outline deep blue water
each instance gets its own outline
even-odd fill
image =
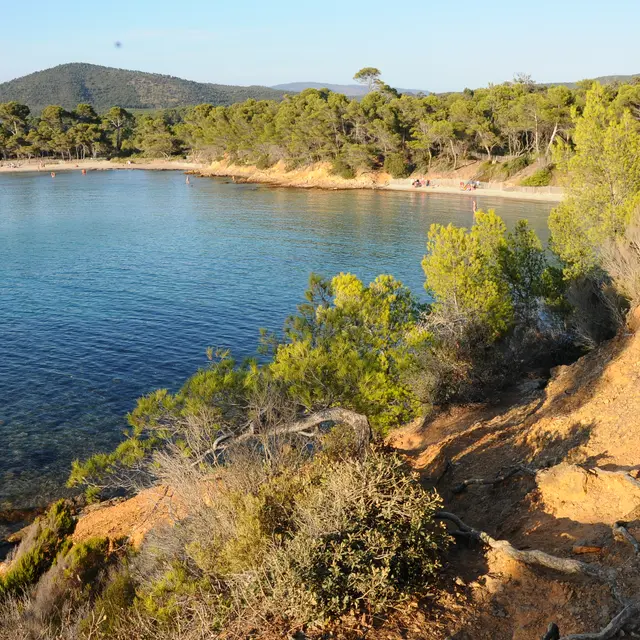
[[[113,171],[49,175],[0,175],[0,503],[28,504],[52,497],[65,479],[71,459],[114,447],[121,438],[125,413],[133,408],[137,397],[161,386],[174,390],[199,367],[206,364],[206,347],[227,347],[240,357],[254,354],[259,327],[278,329],[301,300],[310,271],[331,275],[348,270],[368,281],[380,273],[391,273],[420,293],[424,280],[420,264],[431,222],[471,223],[471,196],[418,193],[276,189],[209,179],[193,180],[190,188],[178,172]],[[494,207],[510,224],[526,216],[545,239],[549,204],[484,198],[476,192],[479,207]]]

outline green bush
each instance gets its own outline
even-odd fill
[[[414,392],[425,402],[440,404],[456,398],[464,401],[481,399],[489,391],[501,386],[505,371],[509,370],[515,375],[514,363],[530,362],[539,350],[532,345],[544,343],[540,309],[545,309],[545,322],[552,322],[560,293],[552,271],[547,266],[541,241],[525,221],[519,221],[514,230],[508,233],[503,221],[493,212],[477,211],[474,224],[470,230],[453,226],[432,225],[429,233],[428,252],[422,263],[426,278],[425,286],[434,301],[422,325],[431,337],[417,356]]]
[[[261,170],[265,170],[273,166],[275,163],[269,154],[261,154],[258,158],[255,164],[256,168]]]
[[[352,179],[356,177],[356,174],[352,167],[347,164],[343,158],[337,156],[332,163],[331,169],[331,173],[338,175],[344,179]]]
[[[289,589],[304,589],[308,591],[315,606],[315,615],[321,619],[335,619],[349,612],[379,613],[406,600],[415,594],[424,593],[441,568],[441,556],[448,543],[448,537],[442,525],[434,520],[434,514],[442,505],[436,493],[425,491],[407,471],[397,456],[374,452],[363,462],[354,461],[331,466],[326,470],[324,483],[303,499],[299,508],[303,525],[287,548],[293,575],[297,580]]]
[[[504,181],[523,170],[532,163],[532,158],[527,155],[523,155],[508,161],[502,162],[485,161],[481,164],[479,169],[475,176],[475,179],[488,182],[499,182]]]
[[[46,572],[66,543],[67,536],[71,534],[75,526],[69,505],[65,501],[61,500],[54,504],[46,514],[34,522],[19,546],[14,556],[9,563],[8,570],[0,576],[0,599],[6,596],[19,594],[35,583]]]
[[[407,178],[411,172],[411,168],[405,157],[402,153],[392,153],[385,158],[384,165],[384,171],[390,174],[395,179]]]
[[[213,626],[219,625],[242,636],[254,624],[264,625],[270,619],[289,629],[307,625],[320,625],[349,613],[375,615],[429,591],[442,565],[441,560],[450,540],[443,525],[433,517],[442,504],[436,492],[425,490],[397,456],[374,450],[364,459],[336,460],[323,455],[285,467],[275,466],[245,491],[235,490],[233,476],[255,477],[251,467],[225,468],[220,478],[220,488],[209,508],[185,522],[179,538],[182,547],[163,560],[166,566],[151,579],[143,578],[136,607],[164,625],[181,616],[199,599],[218,603],[206,613]]]
[[[551,184],[552,176],[552,171],[550,167],[546,167],[538,170],[530,176],[522,180],[520,183],[521,186],[532,187],[539,187],[548,186]]]

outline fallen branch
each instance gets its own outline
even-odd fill
[[[249,431],[239,434],[220,434],[211,446],[191,464],[195,467],[208,457],[233,445],[262,437],[273,437],[297,434],[312,435],[308,432],[326,422],[339,423],[349,425],[354,431],[356,438],[356,447],[358,451],[364,451],[371,441],[372,433],[367,417],[363,415],[347,409],[336,407],[316,412],[302,419],[283,427],[259,433]]]
[[[535,475],[535,471],[528,468],[523,465],[518,465],[507,472],[493,479],[487,479],[473,478],[464,480],[463,482],[452,488],[452,493],[457,494],[462,493],[468,486],[475,485],[496,485],[504,482],[514,476],[521,473]]]
[[[628,523],[620,521],[616,522],[613,528],[614,537],[620,538],[632,545],[637,555],[640,555],[640,544],[636,538],[629,532],[628,528]]]
[[[628,623],[634,622],[634,628],[637,628],[640,623],[640,603],[635,602],[624,609],[615,617],[611,621],[606,627],[599,632],[594,633],[574,634],[562,637],[561,640],[610,640],[616,636]]]
[[[617,572],[613,569],[572,559],[567,559],[554,556],[538,550],[518,550],[505,540],[496,540],[484,531],[475,530],[467,525],[456,515],[445,511],[440,511],[435,514],[436,518],[453,522],[464,535],[482,542],[494,550],[502,552],[516,560],[528,565],[540,566],[568,574],[588,575],[610,584],[615,592]]]

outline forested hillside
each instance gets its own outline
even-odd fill
[[[171,76],[133,71],[82,63],[69,63],[38,72],[0,84],[0,102],[16,101],[28,105],[33,113],[39,113],[45,107],[52,104],[59,105],[66,109],[71,109],[80,103],[88,103],[98,111],[104,111],[114,105],[132,109],[161,109],[209,103],[216,105],[227,105],[251,98],[279,100],[283,95],[283,91],[257,86],[245,87],[194,82]]]

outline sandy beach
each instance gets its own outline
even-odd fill
[[[391,183],[380,188],[388,190],[434,193],[459,194],[463,194],[473,197],[491,197],[548,202],[558,202],[562,200],[564,194],[542,191],[536,192],[530,188],[525,191],[515,187],[499,188],[480,188],[470,192],[461,190],[459,186],[449,186],[437,184],[436,180],[436,185],[427,187],[416,188],[410,185],[404,184],[397,184]]]
[[[129,164],[125,161],[114,162],[104,159],[87,159],[83,160],[62,161],[58,160],[48,160],[43,164],[37,160],[25,161],[3,161],[0,165],[0,173],[10,173],[33,172],[47,173],[63,171],[84,170],[88,171],[107,170],[162,170],[195,171],[206,168],[206,164],[199,164],[182,160],[165,160],[161,159],[145,160],[135,159]]]
[[[215,162],[211,164],[189,162],[185,160],[171,160],[161,159],[121,161],[114,162],[106,159],[90,159],[74,161],[50,160],[42,164],[36,160],[26,161],[3,161],[0,165],[0,173],[38,172],[45,173],[68,171],[141,170],[189,172],[204,177],[228,177],[239,181],[285,187],[326,189],[330,190],[349,189],[391,190],[419,193],[463,194],[471,196],[555,202],[559,202],[564,195],[557,190],[553,192],[546,188],[521,188],[505,184],[491,183],[471,192],[461,190],[457,180],[434,178],[430,186],[416,188],[411,185],[412,179],[395,180],[381,174],[365,174],[354,179],[347,180],[331,174],[325,165],[320,165],[287,172],[277,165],[267,170],[259,170],[255,167],[230,165],[225,162]]]

